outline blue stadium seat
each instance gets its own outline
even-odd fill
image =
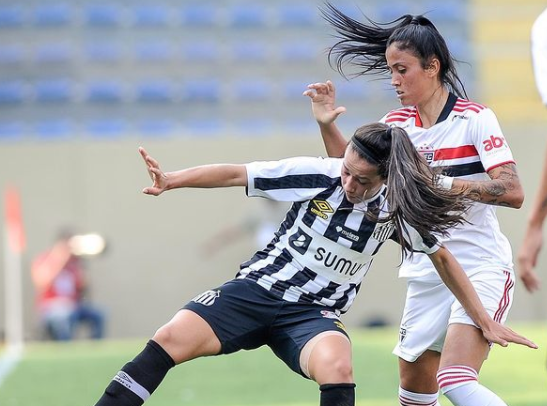
[[[0,65],[16,65],[22,63],[25,59],[25,52],[24,48],[20,45],[16,44],[3,44],[0,48]]]
[[[384,23],[386,22],[390,22],[406,14],[414,14],[411,4],[407,3],[393,2],[386,2],[384,3],[380,3],[377,8],[378,16],[377,20]]]
[[[0,5],[0,29],[5,28],[10,28],[19,27],[23,25],[25,21],[25,15],[24,10],[21,6],[17,5]]]
[[[60,138],[65,139],[70,137],[74,135],[75,131],[73,125],[69,120],[61,119],[49,119],[51,120],[40,121],[34,124],[34,132],[39,138],[46,139],[58,139]]]
[[[4,105],[9,104],[19,104],[24,102],[28,100],[28,91],[27,87],[23,81],[19,80],[13,80],[11,81],[4,81],[0,82],[0,104]]]
[[[147,81],[137,84],[136,89],[136,98],[138,102],[153,103],[166,103],[174,101],[175,97],[175,85],[171,82],[167,80],[150,80],[152,81]]]
[[[87,84],[86,93],[86,99],[88,102],[101,103],[117,103],[123,101],[125,94],[125,88],[119,81],[109,80],[104,81],[98,81],[92,82]]]
[[[303,27],[312,26],[321,23],[321,19],[317,7],[311,4],[304,4],[292,3],[290,4],[283,4],[278,7],[277,12],[278,21],[280,26]]]
[[[269,19],[267,14],[267,10],[265,4],[246,2],[248,3],[234,4],[228,8],[228,17],[230,26],[237,28],[249,28],[266,26]]]
[[[219,20],[219,7],[215,4],[211,4],[191,3],[183,6],[180,13],[182,24],[186,26],[200,26],[209,27],[217,25]]]
[[[135,56],[137,60],[142,62],[161,63],[166,62],[173,59],[175,55],[175,51],[173,46],[171,43],[164,41],[153,41],[149,42],[138,43],[135,48]]]
[[[295,41],[288,41],[280,44],[280,55],[282,60],[288,62],[311,62],[316,60],[319,58],[324,58],[323,51],[317,42],[313,42],[309,41],[305,42]]]
[[[264,42],[254,41],[237,41],[232,45],[232,49],[230,53],[231,57],[237,61],[248,62],[261,62],[267,60],[268,55],[269,51],[269,44]]]
[[[273,87],[271,83],[264,79],[252,79],[246,78],[234,82],[231,87],[232,87],[230,92],[234,99],[240,102],[249,102],[264,101],[272,97]]]
[[[133,24],[136,26],[143,26],[158,27],[165,26],[169,25],[170,21],[171,11],[167,6],[158,4],[146,4],[144,5],[140,5],[132,6],[131,9],[133,13]]]
[[[311,78],[307,79],[290,79],[285,82],[282,86],[283,87],[282,92],[285,99],[290,99],[299,100],[303,98],[302,93],[307,89],[307,85],[311,83]]]
[[[86,132],[93,137],[100,138],[117,138],[126,134],[127,134],[130,129],[129,123],[126,120],[118,118],[108,118],[106,119],[102,119],[92,120],[87,123],[85,127]]]
[[[64,43],[46,43],[37,46],[35,50],[35,62],[39,64],[63,64],[68,63],[72,59],[73,55],[73,50],[68,44]]]
[[[188,132],[190,136],[200,137],[201,136],[216,136],[223,135],[221,132],[225,130],[225,123],[221,120],[212,116],[205,118],[192,118],[182,121],[182,129],[184,132]]]
[[[183,91],[183,100],[191,102],[201,102],[216,103],[220,101],[221,91],[220,81],[214,79],[197,79],[193,80],[190,80],[184,84]]]
[[[22,122],[14,121],[0,121],[0,141],[17,141],[23,138],[28,131],[26,130],[25,126]]]
[[[48,80],[41,80],[35,83],[34,88],[36,101],[42,103],[59,103],[68,102],[72,99],[73,85],[71,81],[67,79],[52,79]]]
[[[214,41],[198,41],[200,42],[195,42],[183,44],[182,49],[182,56],[185,61],[196,62],[209,62],[209,63],[217,61],[221,55],[221,50],[218,42]]]
[[[103,27],[116,27],[122,25],[124,18],[124,10],[120,4],[102,3],[96,4],[90,3],[92,4],[86,4],[83,12],[85,23],[90,26]]]
[[[33,11],[32,21],[35,25],[45,27],[56,27],[68,25],[73,21],[73,10],[70,4],[62,3],[48,3],[38,5]]]
[[[85,45],[84,48],[85,55],[88,60],[92,62],[105,63],[111,63],[116,62],[122,59],[122,49],[119,43],[112,42],[93,42]]]
[[[174,120],[168,119],[147,119],[145,120],[140,120],[137,124],[137,131],[141,134],[145,136],[152,137],[162,137],[174,134],[177,130],[177,124]]]
[[[249,119],[239,119],[234,122],[234,131],[235,135],[239,136],[248,137],[257,137],[269,135],[273,132],[277,125],[275,121],[271,119],[265,118],[253,118]]]
[[[341,80],[336,85],[336,91],[337,99],[342,100],[364,100],[368,96],[364,83],[361,81],[355,80],[351,81]]]

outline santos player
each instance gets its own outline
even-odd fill
[[[320,406],[353,406],[355,401],[350,342],[339,316],[349,309],[370,266],[374,255],[386,239],[395,238],[407,253],[418,250],[427,254],[444,280],[482,331],[484,339],[504,345],[511,341],[535,347],[532,343],[493,320],[487,313],[461,267],[432,234],[442,234],[462,220],[459,214],[465,208],[462,195],[433,187],[435,176],[415,150],[404,131],[378,122],[358,128],[343,158],[295,158],[274,162],[256,162],[245,165],[208,165],[167,173],[161,171],[157,162],[142,149],[140,150],[154,184],[143,191],[153,196],[174,188],[197,187],[201,188],[239,186],[246,187],[247,195],[294,203],[268,246],[243,265],[235,278],[221,286],[198,295],[174,316],[172,320],[158,330],[141,353],[118,372],[96,405],[103,406],[140,406],[159,385],[169,369],[176,365],[201,356],[224,354],[253,349],[266,345],[295,372],[320,384]]]
[[[445,175],[438,183],[444,188],[456,191],[472,191],[478,203],[472,205],[466,216],[467,220],[441,239],[462,265],[491,317],[503,323],[512,304],[514,277],[511,247],[506,237],[502,234],[496,217],[495,206],[520,208],[524,197],[513,157],[494,114],[489,108],[465,99],[465,93],[446,43],[431,21],[424,17],[407,15],[387,24],[357,22],[329,4],[323,14],[337,32],[339,40],[329,52],[341,74],[346,62],[358,67],[361,74],[390,74],[396,95],[403,107],[386,114],[380,121],[406,130],[415,146],[433,167],[441,169]],[[407,297],[400,328],[400,341],[393,351],[399,358],[400,381],[399,398],[401,405],[438,405],[438,387],[457,406],[501,406],[506,405],[498,396],[478,383],[478,373],[489,352],[490,344],[443,284],[426,255],[417,254],[404,260],[399,275],[408,279]],[[310,84],[304,94],[312,97],[312,107],[330,156],[340,156],[345,149],[346,141],[333,122],[346,109],[342,107],[335,108],[335,90],[333,84],[329,82]]]

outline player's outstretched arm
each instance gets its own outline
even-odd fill
[[[335,121],[339,115],[345,112],[346,108],[342,106],[335,107],[335,85],[330,81],[323,83],[315,83],[307,85],[307,90],[303,92],[303,95],[310,97],[312,104],[312,111],[319,126],[323,141],[325,145],[328,155],[332,157],[342,157],[345,151],[347,145],[347,141],[337,127]]]
[[[450,252],[445,247],[441,247],[439,250],[429,256],[443,281],[452,292],[465,309],[467,313],[481,330],[485,339],[490,342],[506,347],[510,342],[530,347],[536,349],[537,345],[525,337],[520,335],[509,328],[493,320],[483,306],[473,286],[460,265]]]
[[[143,189],[143,193],[151,195],[157,196],[167,190],[179,188],[209,188],[239,186],[247,186],[247,174],[245,165],[225,164],[219,164],[199,166],[185,169],[173,172],[163,172],[160,167],[157,161],[148,154],[144,148],[140,147],[139,151],[146,165],[149,174],[153,182],[152,186]]]

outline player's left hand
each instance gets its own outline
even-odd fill
[[[167,188],[167,177],[164,172],[160,168],[158,162],[148,154],[144,148],[139,147],[139,152],[143,159],[147,167],[148,173],[154,184],[150,187],[143,188],[143,193],[151,195],[157,196],[164,192]]]

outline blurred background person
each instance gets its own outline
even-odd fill
[[[542,231],[544,222],[547,215],[547,149],[543,161],[543,169],[541,173],[541,179],[532,208],[529,214],[527,225],[524,236],[518,255],[518,268],[519,276],[527,290],[532,293],[540,288],[540,279],[535,271],[539,254],[542,248],[543,242],[543,236]],[[536,85],[542,100],[545,105],[547,105],[547,8],[537,18],[532,26],[531,35],[531,51]]]
[[[37,256],[32,263],[31,272],[36,295],[36,301],[41,333],[45,336],[57,341],[65,341],[74,339],[78,327],[82,324],[88,324],[91,339],[101,339],[104,335],[105,317],[103,311],[89,301],[87,297],[88,289],[82,256],[91,253],[84,250],[82,237],[67,229],[60,232],[54,245],[49,249]]]

